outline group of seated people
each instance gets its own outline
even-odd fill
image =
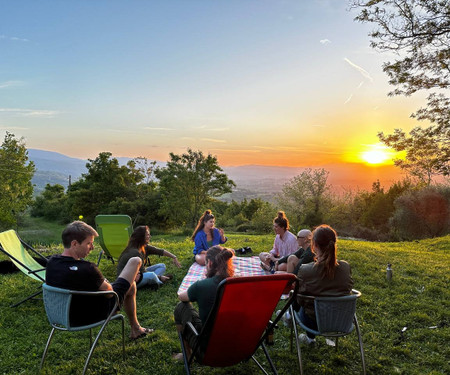
[[[130,338],[135,339],[148,335],[153,329],[142,327],[138,320],[136,312],[136,289],[151,284],[161,285],[171,279],[164,275],[166,268],[163,263],[150,265],[148,259],[149,254],[171,257],[176,268],[182,266],[175,255],[166,250],[149,245],[150,231],[147,226],[140,226],[135,229],[127,245],[119,259],[117,269],[117,279],[111,283],[103,276],[97,265],[84,259],[93,249],[94,240],[98,235],[94,228],[81,221],[74,221],[65,228],[62,234],[64,249],[62,254],[52,256],[47,264],[46,283],[53,286],[73,290],[92,291],[113,290],[118,294],[120,307],[125,311],[131,328]],[[289,232],[289,222],[284,212],[280,211],[273,221],[273,227],[276,235],[272,251],[259,254],[262,268],[272,273],[289,272],[294,273],[299,277],[299,293],[311,295],[341,296],[350,294],[353,286],[350,267],[347,262],[337,260],[336,253],[337,234],[329,225],[320,225],[312,232],[307,229],[300,230],[296,236]],[[195,282],[186,291],[179,294],[179,303],[174,310],[174,319],[178,331],[182,332],[188,350],[194,346],[196,338],[185,329],[187,323],[191,322],[199,333],[213,305],[219,283],[224,279],[234,275],[233,260],[235,250],[219,246],[227,241],[222,229],[215,228],[215,217],[208,209],[200,219],[192,237],[195,244],[194,251],[194,258],[196,262],[206,267],[206,278]],[[303,302],[296,316],[306,325],[317,330],[313,303]],[[95,306],[72,315],[79,315],[79,325],[84,324],[87,315],[97,313],[108,314],[112,308],[111,302],[105,301],[102,306]],[[301,339],[307,343],[314,343],[314,337],[309,333]],[[192,306],[191,302],[198,302],[198,311]],[[178,353],[173,358],[182,360],[182,354]]]

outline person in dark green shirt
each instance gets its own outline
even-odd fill
[[[191,354],[191,350],[196,342],[196,336],[192,333],[190,329],[185,330],[185,327],[188,322],[192,323],[198,332],[201,331],[214,304],[217,290],[219,283],[226,278],[234,276],[234,268],[233,264],[234,250],[217,246],[213,246],[206,252],[206,279],[200,280],[191,285],[187,291],[181,293],[178,297],[181,301],[174,310],[174,318],[178,331],[182,333],[185,342],[188,356]],[[178,360],[183,360],[182,353],[178,353],[173,357]],[[199,311],[194,308],[191,302],[197,302]],[[203,352],[201,345],[197,356],[201,357]]]

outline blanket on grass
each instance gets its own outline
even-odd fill
[[[258,256],[253,256],[251,257],[234,257],[233,262],[235,269],[235,276],[251,276],[266,275],[271,274],[263,270],[260,266],[260,260]],[[177,293],[179,294],[185,291],[196,281],[206,278],[206,266],[200,266],[198,263],[194,262],[189,269],[188,273],[184,278],[179,288]]]

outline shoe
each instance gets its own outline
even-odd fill
[[[282,317],[281,316],[281,320],[285,326],[290,328],[292,324],[292,317],[290,316],[289,311],[286,311]],[[281,310],[277,310],[276,315],[278,316],[281,312]]]
[[[334,340],[326,338],[326,344],[329,346],[335,347],[336,346],[336,342]]]
[[[302,333],[303,334],[300,334],[298,338],[299,338],[299,342],[308,345],[313,345],[317,342],[315,341],[317,340],[309,338],[306,334]]]

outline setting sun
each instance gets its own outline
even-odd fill
[[[365,163],[373,165],[384,164],[388,164],[392,158],[392,154],[385,146],[378,144],[373,145],[369,145],[368,150],[364,151],[360,154],[360,157]]]

